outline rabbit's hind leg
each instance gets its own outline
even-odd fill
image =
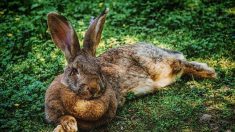
[[[65,116],[60,117],[59,122],[60,123],[54,130],[54,132],[77,132],[78,130],[77,123],[76,119],[72,116],[68,115],[63,115]]]
[[[141,96],[156,92],[159,89],[169,85],[174,82],[175,82],[176,78],[181,75],[182,71],[181,73],[182,69],[177,66],[181,64],[176,63],[172,63],[175,61],[171,60],[167,60],[167,59],[160,61],[156,62],[154,59],[147,57],[138,56],[134,56],[133,59],[135,59],[138,63],[141,68],[145,69],[146,72],[148,76],[147,78],[143,79],[140,78],[135,80],[135,82],[139,85],[127,91],[135,94],[133,95],[140,96]]]

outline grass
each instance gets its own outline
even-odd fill
[[[235,15],[234,6],[235,4],[233,0],[225,0],[221,1],[213,0],[172,0],[174,1],[163,0],[144,2],[137,0],[97,1],[93,2],[89,1],[84,2],[80,1],[73,2],[69,1],[55,0],[46,1],[40,0],[33,0],[26,2],[22,1],[0,2],[0,32],[1,36],[0,41],[0,96],[1,100],[0,109],[0,127],[1,131],[51,131],[55,127],[44,122],[44,99],[45,91],[55,76],[63,72],[63,68],[66,64],[63,55],[53,44],[47,31],[46,18],[46,14],[52,11],[58,11],[67,17],[75,28],[81,42],[87,27],[91,16],[96,16],[106,5],[110,10],[104,30],[102,40],[98,48],[98,55],[112,48],[141,41],[150,42],[157,46],[183,52],[189,60],[201,61],[207,63],[217,71],[218,75],[218,79],[212,80],[207,80],[197,79],[190,76],[182,78],[172,85],[160,90],[154,94],[135,99],[130,95],[127,102],[122,108],[118,109],[117,117],[111,123],[92,131],[202,131],[223,131],[228,130],[235,131],[235,45],[234,17]],[[212,116],[211,120],[204,122],[199,121],[203,114],[208,114]]]

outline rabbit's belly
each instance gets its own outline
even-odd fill
[[[171,78],[165,78],[157,81],[153,81],[148,84],[147,84],[144,82],[142,82],[142,85],[138,85],[138,86],[130,90],[129,92],[133,92],[136,96],[140,96],[155,92],[161,88],[165,87],[165,86],[169,85],[174,82],[175,79]]]
[[[124,96],[125,95],[129,93],[133,93],[137,96],[140,96],[155,92],[161,88],[162,88],[169,85],[175,81],[177,77],[175,76],[167,76],[169,77],[160,78],[156,80],[154,80],[150,78],[144,78],[146,79],[141,78],[137,78],[129,80],[128,80],[121,82],[121,92]]]
[[[125,95],[129,93],[133,93],[137,96],[140,96],[155,92],[161,88],[167,86],[176,81],[176,79],[180,77],[181,76],[183,72],[182,70],[177,73],[173,73],[173,70],[170,65],[168,65],[164,63],[159,63],[157,64],[151,65],[151,68],[153,69],[149,69],[147,70],[151,73],[146,73],[145,71],[141,71],[141,69],[137,71],[138,70],[133,71],[129,70],[124,74],[123,75],[121,81],[120,79],[121,92],[124,96]]]

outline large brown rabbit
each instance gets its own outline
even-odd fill
[[[100,41],[103,27],[108,10],[106,9],[96,19],[92,21],[85,35],[83,44],[83,48],[80,48],[78,39],[75,31],[65,17],[62,16],[56,13],[48,13],[48,24],[52,39],[58,48],[62,50],[68,63],[64,71],[64,73],[56,77],[47,90],[45,98],[45,107],[46,119],[50,122],[54,123],[58,126],[53,131],[64,131],[69,132],[78,131],[78,128],[88,130],[106,123],[112,120],[115,116],[117,107],[124,103],[126,94],[131,92],[138,96],[140,96],[155,92],[160,88],[164,87],[174,82],[179,77],[184,74],[189,74],[205,78],[215,78],[216,74],[214,70],[203,63],[193,62],[188,62],[180,52],[172,51],[166,49],[158,48],[150,44],[144,43],[138,43],[134,45],[129,45],[109,50],[98,57],[95,56],[97,47]]]

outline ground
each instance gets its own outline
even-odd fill
[[[200,79],[189,76],[181,78],[174,84],[145,97],[137,98],[130,94],[127,102],[122,108],[118,109],[117,117],[110,123],[93,131],[202,131],[235,131],[235,41],[234,21],[235,15],[235,1],[231,0],[161,0],[144,2],[140,0],[94,1],[80,1],[72,2],[68,0],[51,0],[47,1],[39,0],[30,0],[26,2],[21,0],[11,2],[5,1],[0,3],[0,74],[0,96],[1,100],[0,109],[0,130],[5,131],[50,131],[55,127],[46,123],[44,119],[44,101],[45,91],[55,76],[63,72],[63,68],[66,64],[62,53],[54,45],[47,30],[46,18],[46,14],[52,11],[58,12],[67,17],[75,28],[81,44],[91,16],[96,16],[106,7],[110,8],[103,34],[102,40],[98,48],[98,55],[112,48],[141,41],[148,42],[160,47],[179,51],[184,53],[188,60],[193,60],[208,63],[209,66],[214,67],[218,74],[218,78],[214,80]]]

